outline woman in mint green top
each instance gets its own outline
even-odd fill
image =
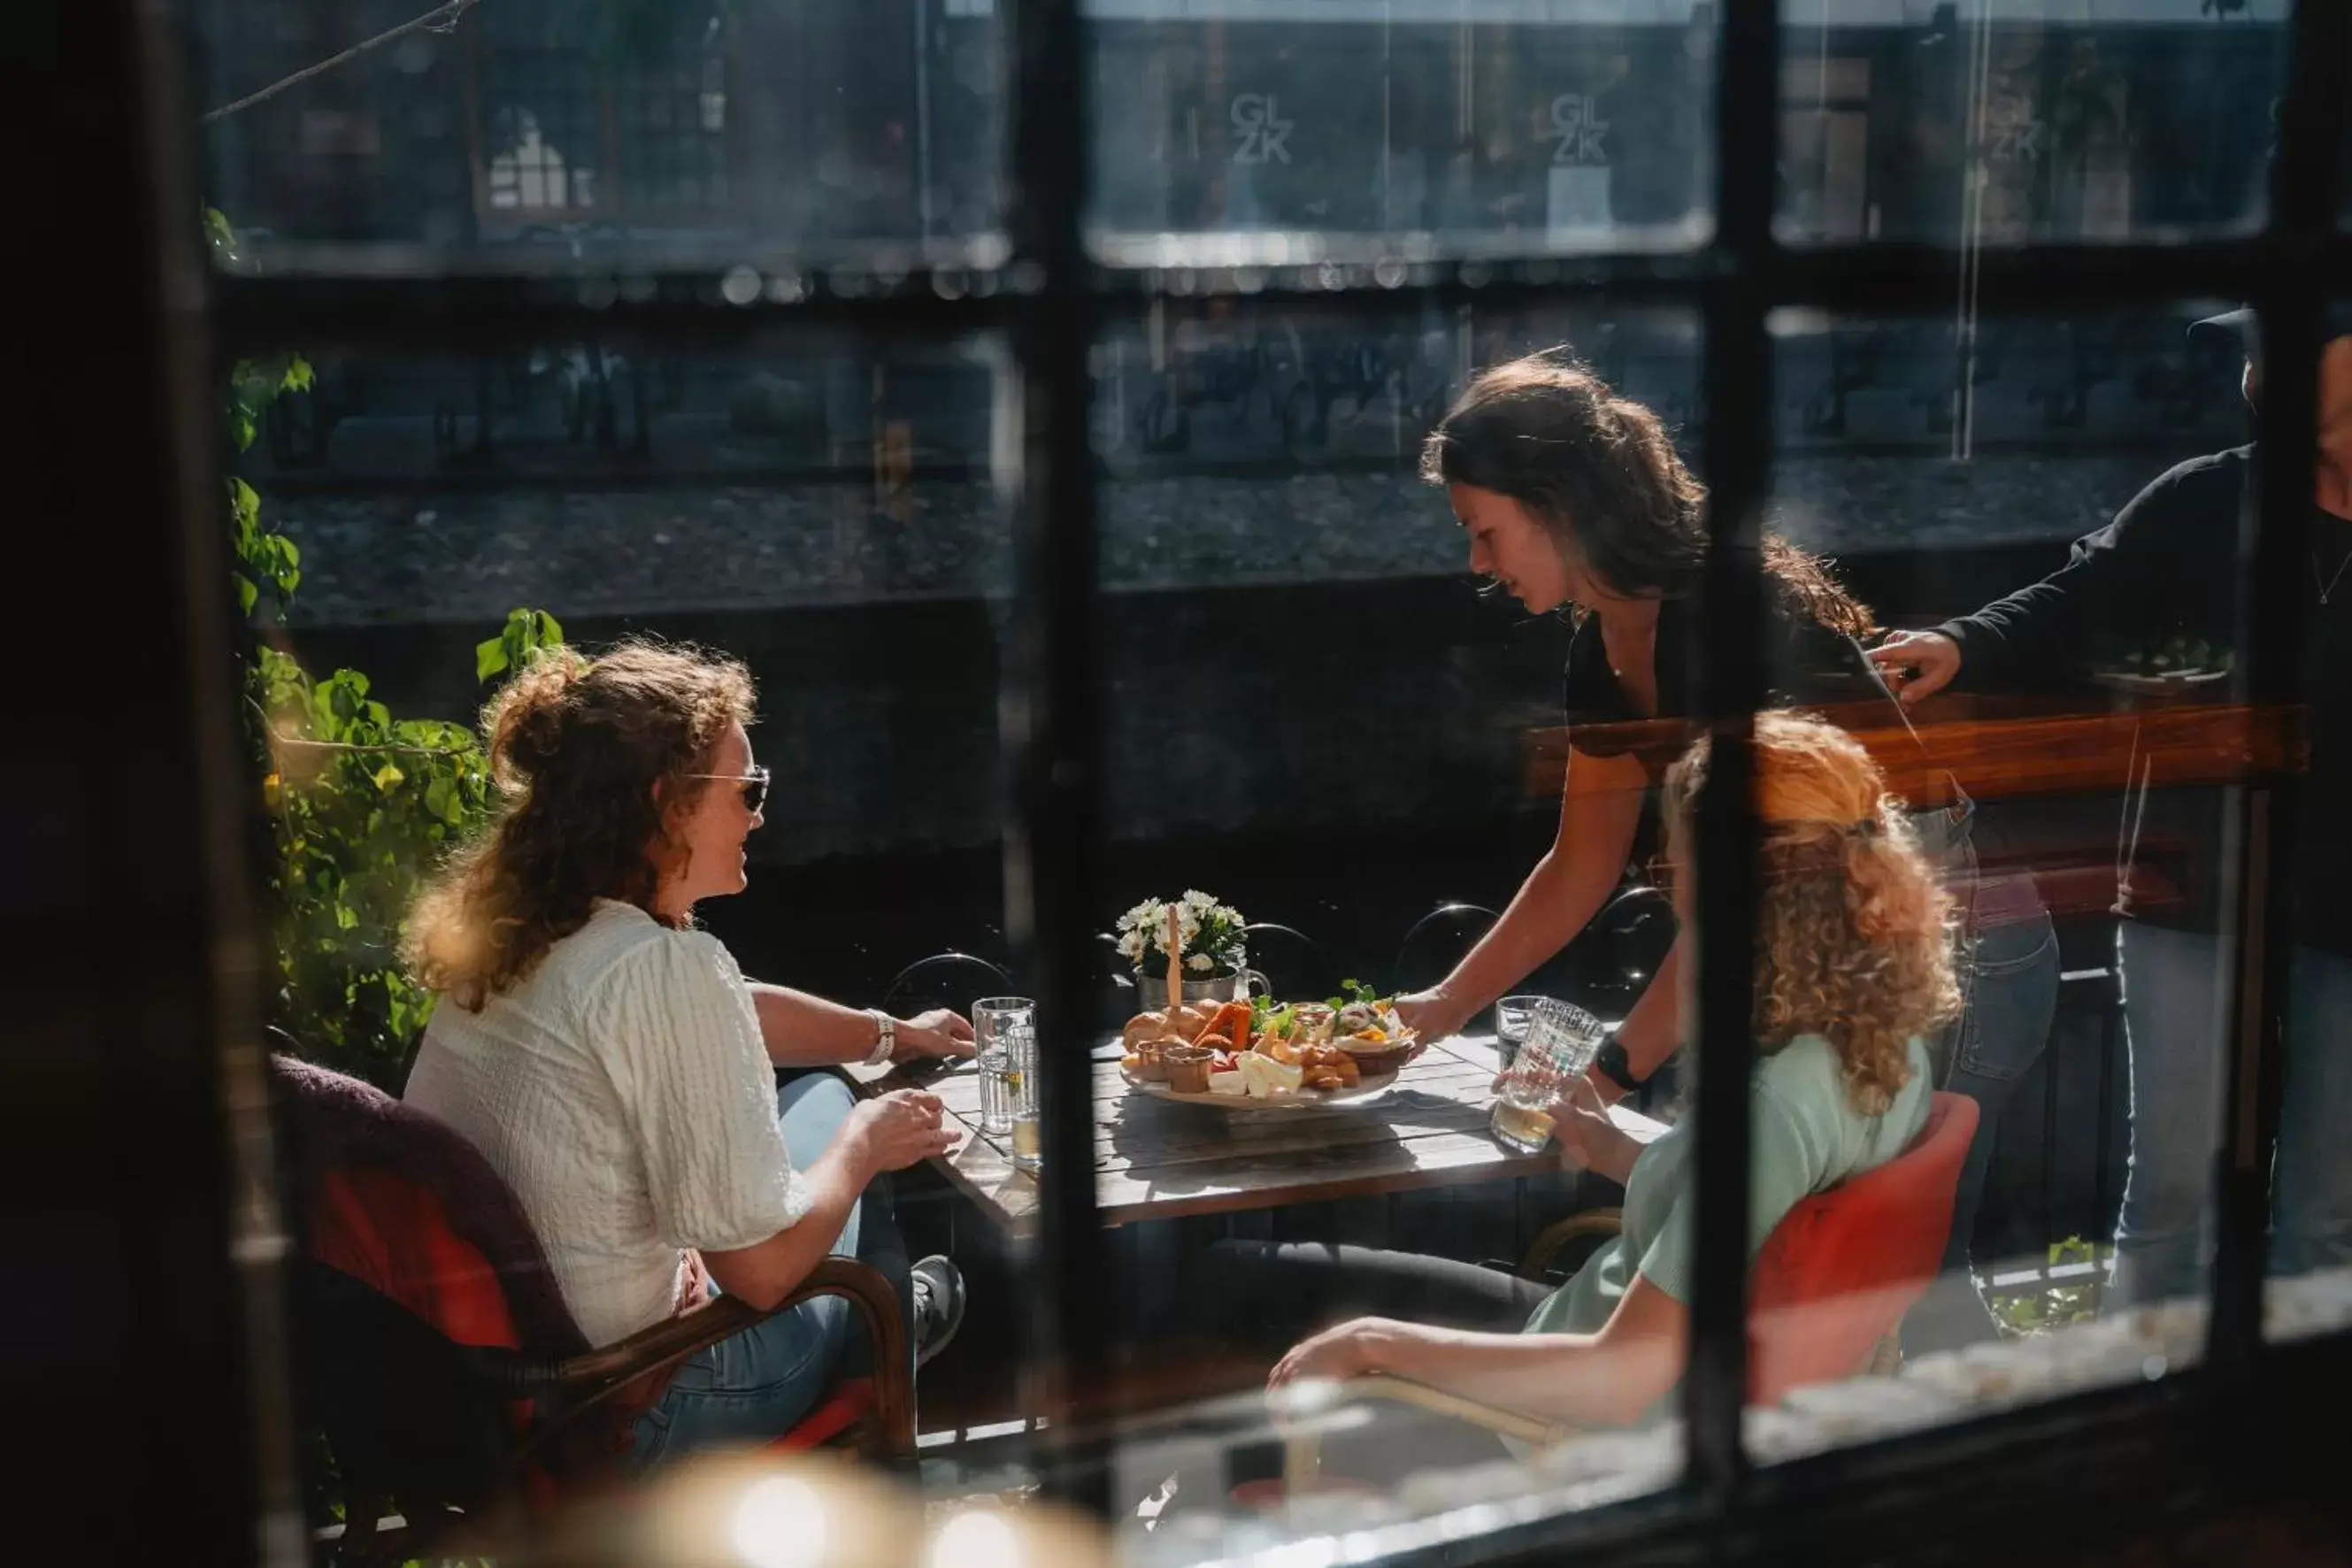
[[[1840,729],[1801,714],[1759,714],[1755,731],[1757,808],[1764,829],[1754,1022],[1759,1056],[1751,1101],[1750,1257],[1798,1201],[1901,1154],[1927,1121],[1931,1077],[1922,1039],[1958,1008],[1945,932],[1946,897],[1915,842],[1906,813],[1861,745]],[[1589,1426],[1632,1423],[1648,1412],[1679,1382],[1685,1360],[1691,1270],[1694,1129],[1688,1121],[1642,1148],[1612,1122],[1588,1083],[1553,1108],[1554,1131],[1569,1162],[1615,1178],[1626,1187],[1622,1233],[1510,1333],[1360,1316],[1297,1343],[1272,1371],[1269,1384],[1386,1372],[1554,1421]],[[1666,786],[1670,867],[1681,871],[1688,808],[1706,771],[1704,741],[1670,770]],[[1679,903],[1690,879],[1673,876]]]

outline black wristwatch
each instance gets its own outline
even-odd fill
[[[1630,1060],[1624,1048],[1613,1038],[1601,1047],[1594,1059],[1594,1065],[1601,1074],[1629,1093],[1640,1089],[1643,1080],[1634,1078],[1630,1068]]]

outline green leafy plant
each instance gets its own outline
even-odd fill
[[[362,672],[345,668],[316,679],[282,650],[257,642],[246,676],[257,770],[271,830],[267,872],[274,972],[269,1015],[307,1057],[398,1092],[434,1001],[407,973],[399,958],[406,914],[420,887],[452,846],[486,820],[492,800],[487,757],[467,726],[436,720],[395,718]],[[271,615],[281,616],[301,579],[295,542],[264,526],[258,494],[240,478],[227,480],[227,522],[235,549],[234,582],[241,608],[250,615],[268,592]],[[276,399],[310,385],[311,369],[299,355],[236,364],[226,395],[226,434],[236,453],[247,451]],[[564,637],[560,623],[542,610],[519,609],[476,652],[476,676],[485,683],[520,668]],[[208,211],[205,225],[215,247],[236,244],[226,222]]]
[[[2073,1237],[2051,1245],[2048,1250],[2049,1269],[2089,1265],[2088,1271],[2074,1279],[2050,1281],[2022,1291],[2004,1291],[1990,1297],[1992,1314],[2007,1333],[2021,1337],[2093,1319],[2096,1312],[2104,1279],[2103,1261],[2111,1257],[2113,1249]]]
[[[1356,1003],[1376,1005],[1383,999],[1375,988],[1351,977],[1343,979],[1340,984],[1340,994],[1327,998],[1327,1004],[1336,1010]]]

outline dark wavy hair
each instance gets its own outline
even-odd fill
[[[1475,377],[1424,441],[1420,474],[1431,485],[1459,483],[1510,497],[1543,524],[1565,557],[1582,563],[1616,593],[1630,597],[1680,597],[1695,588],[1705,559],[1704,488],[1680,458],[1664,422],[1647,406],[1620,395],[1563,346],[1490,367]],[[1833,579],[1823,562],[1769,533],[1762,542],[1763,564],[1787,612],[1856,637],[1874,629],[1871,612]]]
[[[710,785],[698,778],[730,724],[754,720],[754,685],[740,662],[688,647],[631,640],[592,659],[569,647],[549,650],[508,683],[484,710],[481,723],[503,808],[489,829],[457,851],[412,910],[404,956],[421,984],[471,1011],[527,977],[551,947],[586,923],[599,897],[628,902],[662,920],[655,902],[663,864],[673,854],[668,824]]]

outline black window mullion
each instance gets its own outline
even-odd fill
[[[1760,698],[1762,591],[1758,522],[1769,477],[1770,361],[1765,320],[1777,158],[1780,22],[1777,0],[1746,0],[1726,7],[1718,46],[1717,252],[1723,270],[1706,295],[1703,439],[1710,492],[1708,555],[1690,636],[1714,752],[1695,825],[1698,929],[1696,1200],[1689,1364],[1684,1389],[1689,1483],[1702,1498],[1722,1504],[1735,1499],[1748,1468],[1740,1436],[1748,1352],[1746,1329],[1753,938],[1759,889],[1748,737]]]
[[[1097,1210],[1091,1104],[1091,924],[1098,911],[1096,858],[1102,804],[1093,474],[1087,443],[1088,353],[1094,301],[1080,240],[1087,128],[1081,87],[1080,19],[1075,0],[1017,0],[1012,7],[1012,69],[1005,178],[1013,261],[1007,272],[1024,290],[1013,317],[1024,443],[1008,667],[1002,709],[1012,788],[1005,871],[1007,930],[1038,1003],[1043,1164],[1030,1368],[1055,1423],[1045,1438],[1045,1485],[1066,1500],[1101,1513],[1108,1506],[1107,1475],[1076,1461],[1073,1396],[1098,1391],[1109,1363],[1107,1254]]]
[[[2294,20],[2288,80],[2273,170],[2267,256],[2253,292],[2263,347],[2259,415],[2259,497],[2249,577],[2242,595],[2251,699],[2263,707],[2304,701],[2304,629],[2311,597],[2306,520],[2311,501],[2326,272],[2318,265],[2334,223],[2339,166],[2339,107],[2352,89],[2352,26],[2342,0],[2301,0]],[[2230,1061],[2214,1189],[2218,1225],[2208,1358],[2219,1365],[2240,1363],[2259,1351],[2283,1050],[2293,952],[2293,868],[2301,792],[2298,778],[2258,780],[2242,793],[2238,822],[2242,860],[2231,981]]]

